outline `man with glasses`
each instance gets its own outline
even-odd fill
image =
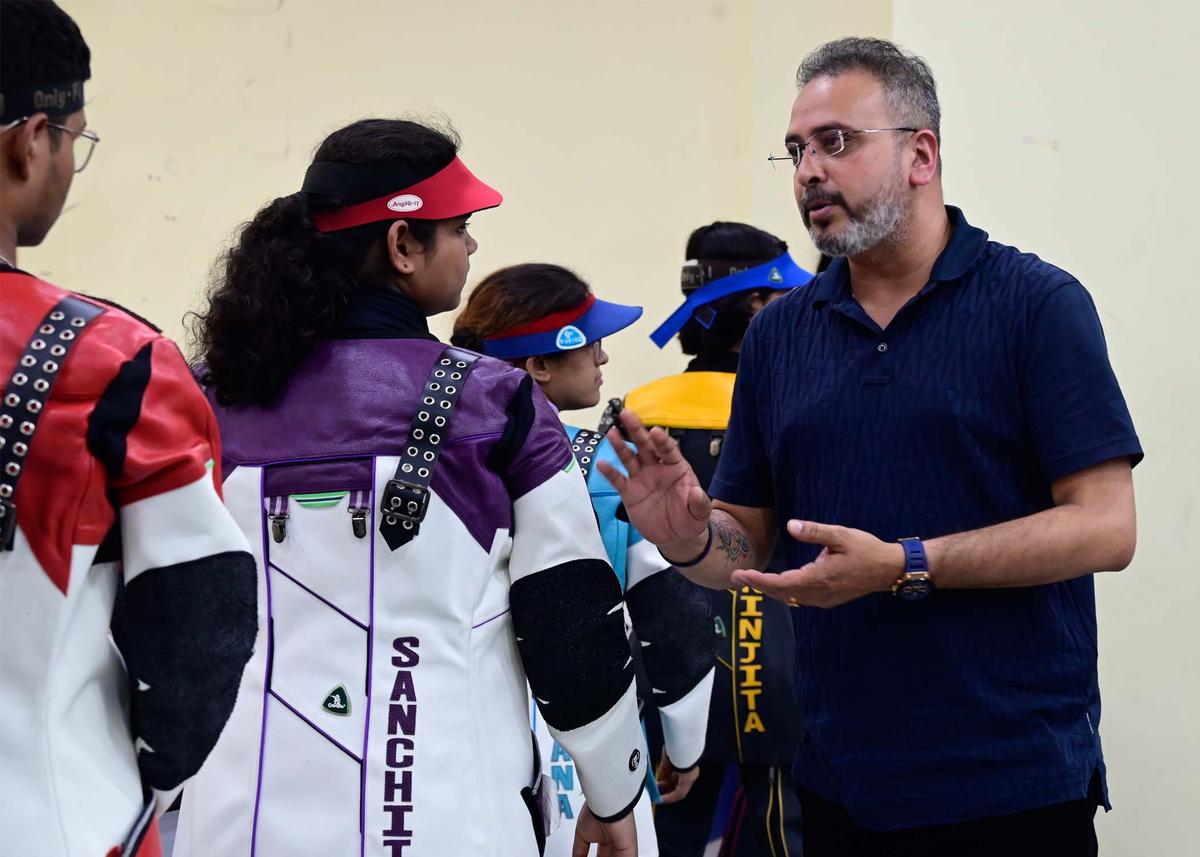
[[[156,857],[161,852],[154,819],[209,753],[227,718],[256,635],[256,575],[244,538],[219,499],[219,447],[215,419],[176,346],[149,325],[106,302],[65,291],[15,267],[17,247],[41,244],[61,212],[74,174],[86,165],[97,136],[85,130],[84,83],[90,76],[90,51],[74,21],[49,0],[3,0],[0,6],[0,295],[0,468],[0,827],[5,855]]]
[[[1075,278],[1035,257],[995,242],[942,199],[938,98],[928,64],[883,40],[852,38],[825,44],[803,61],[783,154],[802,217],[817,248],[837,258],[813,282],[772,303],[757,316],[742,346],[728,435],[708,497],[668,436],[624,413],[637,456],[620,446],[630,477],[603,471],[621,492],[630,520],[677,568],[707,586],[751,585],[794,607],[797,688],[804,731],[795,768],[802,808],[806,857],[910,855],[1095,855],[1095,807],[1108,804],[1101,744],[1093,573],[1126,568],[1133,557],[1136,525],[1131,470],[1143,454],[1112,370],[1093,300]],[[777,542],[790,570],[774,575],[761,573]]]

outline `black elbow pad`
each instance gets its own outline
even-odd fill
[[[520,578],[509,589],[514,631],[531,690],[547,723],[559,730],[571,730],[597,719],[618,702],[633,681],[632,657],[625,632],[621,590],[611,567],[603,560],[588,559],[572,561]]]
[[[129,676],[133,733],[139,741],[138,761],[144,784],[160,790],[173,789],[196,772],[212,749],[233,708],[244,667],[251,655],[257,632],[257,585],[255,563],[247,552],[229,552],[143,572],[120,590],[112,622],[113,637],[125,660]]]
[[[654,700],[657,705],[668,705],[679,700],[699,682],[714,665],[716,652],[714,630],[709,600],[703,588],[689,581],[673,569],[667,568],[644,579],[627,592],[626,597],[632,622],[642,647],[641,652],[650,681],[655,690]]]

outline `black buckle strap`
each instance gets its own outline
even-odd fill
[[[11,550],[15,536],[17,512],[15,497],[24,462],[29,453],[40,417],[67,357],[84,330],[105,309],[73,296],[67,296],[57,303],[43,319],[19,358],[0,401],[0,552]]]
[[[581,428],[572,440],[572,450],[585,480],[589,477],[591,470],[596,458],[596,454],[604,437],[601,433]]]
[[[450,346],[442,352],[428,376],[410,432],[393,478],[388,481],[382,496],[380,532],[393,552],[416,536],[428,510],[431,479],[444,441],[448,436],[451,418],[468,375],[480,355]]]
[[[625,429],[619,418],[620,414],[624,407],[624,401],[620,398],[610,398],[598,424],[597,431],[604,436],[615,425],[617,425],[622,436],[626,435]]]

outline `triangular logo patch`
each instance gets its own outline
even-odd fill
[[[351,706],[349,696],[343,685],[339,685],[328,693],[321,707],[329,713],[340,716],[348,716],[351,711]]]
[[[768,276],[768,281],[777,284],[782,284],[783,278],[778,268],[772,267]]]

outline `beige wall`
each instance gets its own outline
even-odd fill
[[[783,137],[798,59],[819,41],[847,33],[889,35],[930,57],[943,88],[947,196],[998,239],[1029,249],[1077,274],[1097,298],[1116,366],[1150,457],[1137,471],[1142,543],[1133,569],[1099,579],[1105,734],[1117,812],[1099,821],[1106,855],[1176,855],[1186,850],[1188,820],[1200,799],[1197,716],[1200,681],[1194,613],[1200,605],[1197,423],[1200,411],[1194,324],[1200,304],[1182,249],[1194,238],[1199,127],[1194,112],[1196,11],[1189,3],[1126,4],[1118,1],[785,0],[550,2],[319,2],[315,0],[66,0],[96,53],[88,114],[104,141],[45,247],[21,253],[23,265],[67,286],[110,296],[178,334],[183,311],[197,304],[208,266],[237,223],[275,196],[296,190],[315,144],[339,123],[365,115],[440,110],[463,132],[466,162],[508,196],[503,208],[477,216],[472,282],[499,265],[538,259],[574,266],[605,297],[646,305],[646,317],[612,344],[606,394],[613,395],[683,364],[674,345],[659,353],[645,337],[676,303],[678,269],[689,230],[715,218],[748,219],[789,239],[802,263],[814,260],[790,195],[789,176],[772,172],[763,157]],[[444,335],[450,318],[434,321]]]
[[[507,196],[502,208],[476,216],[472,229],[480,244],[469,283],[501,265],[537,259],[573,266],[603,297],[646,305],[645,317],[611,342],[605,395],[622,395],[631,387],[684,365],[675,345],[660,353],[646,337],[679,301],[678,271],[690,229],[719,218],[756,221],[793,242],[802,261],[816,258],[797,219],[787,175],[773,172],[764,157],[783,137],[798,58],[823,39],[844,31],[888,32],[891,5],[884,1],[797,4],[780,0],[639,0],[445,3],[366,0],[63,0],[94,48],[93,83],[89,85],[89,122],[104,138],[93,162],[77,180],[67,212],[42,249],[22,252],[22,264],[64,285],[109,296],[179,335],[182,313],[198,304],[208,267],[235,227],[268,200],[297,190],[313,150],[325,133],[358,116],[440,111],[463,133],[465,162]],[[448,335],[451,315],[433,320],[435,332]],[[595,411],[577,417],[594,425]]]
[[[1195,271],[1196,200],[1200,194],[1199,123],[1194,107],[1200,68],[1194,41],[1200,22],[1195,4],[1156,2],[1134,5],[1116,0],[1006,0],[1002,3],[895,0],[894,38],[931,60],[942,92],[946,196],[998,239],[1031,251],[1079,276],[1098,304],[1112,358],[1148,457],[1135,471],[1139,516],[1139,549],[1133,566],[1121,575],[1098,576],[1104,742],[1115,811],[1097,821],[1103,854],[1113,857],[1196,854],[1195,808],[1200,802],[1200,662],[1196,632],[1200,595],[1200,511],[1197,507],[1200,455],[1195,436],[1200,414],[1200,366],[1194,330],[1200,307]]]

